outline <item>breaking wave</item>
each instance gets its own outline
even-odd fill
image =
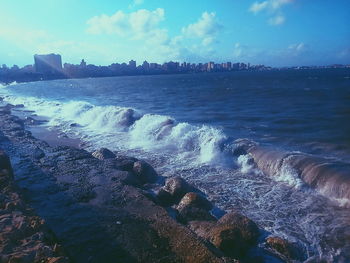
[[[226,166],[232,167],[237,166],[243,174],[249,173],[257,176],[268,175],[276,181],[289,185],[297,189],[312,188],[316,189],[322,194],[338,201],[343,205],[350,205],[350,164],[336,162],[297,152],[288,152],[265,148],[260,146],[256,143],[246,139],[235,140],[225,135],[222,129],[205,125],[194,125],[184,122],[178,122],[170,116],[144,113],[132,108],[113,106],[99,106],[83,101],[70,101],[64,102],[44,100],[36,97],[18,97],[10,95],[5,95],[5,100],[13,104],[23,104],[27,109],[35,111],[39,115],[49,117],[49,125],[57,127],[66,132],[76,134],[90,141],[96,145],[104,141],[106,145],[114,148],[135,149],[140,149],[147,152],[156,152],[173,156],[184,163]]]

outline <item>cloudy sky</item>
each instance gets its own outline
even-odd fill
[[[33,54],[58,53],[62,55],[63,62],[78,63],[84,58],[89,63],[105,65],[117,62],[127,62],[133,58],[140,64],[144,60],[161,63],[170,60],[194,62],[222,61],[236,61],[275,66],[310,65],[320,65],[337,63],[350,64],[350,0],[178,0],[174,1],[144,0],[0,0],[0,64],[16,64],[20,66],[33,63]]]

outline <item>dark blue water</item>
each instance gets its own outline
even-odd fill
[[[285,166],[278,176],[272,177],[250,168],[245,161],[246,156],[232,156],[229,152],[235,140],[246,138],[255,143],[287,151],[298,151],[350,163],[350,69],[322,69],[316,70],[304,70],[257,72],[241,72],[183,75],[144,76],[36,82],[9,86],[0,90],[10,103],[21,103],[38,114],[50,118],[48,128],[60,129],[70,136],[83,138],[89,151],[103,146],[128,154],[140,156],[151,161],[160,173],[183,176],[203,190],[221,208],[226,210],[239,209],[259,223],[267,231],[299,243],[303,247],[308,258],[324,257],[331,262],[350,262],[350,213],[341,199],[336,202],[322,193],[305,186],[292,168]]]

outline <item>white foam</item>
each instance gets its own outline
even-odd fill
[[[91,139],[101,140],[104,135],[108,136],[123,137],[124,135],[124,140],[116,139],[119,143],[123,141],[124,147],[134,149],[142,149],[147,151],[164,152],[176,155],[178,159],[189,158],[195,162],[209,164],[224,164],[229,159],[232,164],[232,158],[221,150],[221,146],[227,138],[222,130],[209,126],[204,125],[200,126],[191,125],[187,123],[176,123],[175,120],[168,116],[149,114],[142,115],[134,109],[115,106],[98,106],[82,101],[72,101],[68,102],[50,101],[32,97],[24,97],[6,96],[6,100],[13,104],[23,104],[27,108],[34,111],[39,115],[45,116],[50,119],[48,125],[59,127],[66,131],[73,128],[69,125],[73,123],[78,124],[80,134],[84,134]],[[109,146],[117,146],[110,142]]]
[[[305,184],[299,177],[299,176],[296,170],[289,165],[287,164],[283,164],[281,167],[281,168],[274,178],[275,178],[275,181],[282,182],[284,182],[291,186],[296,188],[297,189],[301,189]]]
[[[240,171],[244,174],[251,173],[253,173],[257,175],[261,175],[263,173],[258,169],[256,167],[253,157],[249,154],[244,154],[246,155],[240,155],[237,159],[237,163],[240,167]]]

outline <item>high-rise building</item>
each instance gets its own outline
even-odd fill
[[[129,63],[129,68],[132,69],[136,69],[136,61],[132,60],[130,60]]]
[[[62,72],[62,60],[60,55],[58,54],[52,54],[40,55],[36,54],[35,56],[34,54],[35,68],[36,72],[46,74],[54,74]]]

